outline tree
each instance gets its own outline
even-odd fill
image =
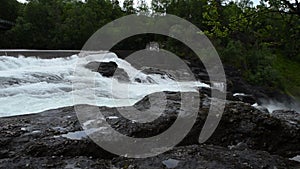
[[[152,0],[151,3],[151,10],[156,13],[158,13],[165,14],[169,5],[170,5],[171,1],[169,0]]]
[[[138,4],[137,11],[139,14],[148,15],[149,15],[150,11],[149,12],[149,8],[145,0],[140,0]]]
[[[21,5],[17,0],[0,0],[0,19],[2,19],[14,22],[18,16],[18,12]]]
[[[123,5],[124,11],[125,9],[126,14],[132,14],[136,12],[135,8],[134,7],[134,1],[132,0],[124,0]]]
[[[268,3],[271,8],[275,9],[279,12],[282,13],[291,14],[295,14],[299,16],[300,16],[300,5],[299,0],[296,0],[293,2],[289,0],[263,0],[262,3]]]

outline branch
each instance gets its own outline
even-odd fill
[[[287,0],[282,0],[284,3],[286,5],[291,9],[294,11],[298,11],[297,10],[293,5],[294,4],[292,4]]]
[[[295,0],[297,8],[297,11],[300,11],[300,5],[298,1],[299,0]]]

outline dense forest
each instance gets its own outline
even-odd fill
[[[0,0],[0,20],[14,23],[8,28],[0,30],[0,48],[7,49],[11,48],[42,49],[80,49],[89,37],[102,26],[117,18],[130,14],[143,14],[150,17],[158,13],[174,14],[191,22],[201,29],[205,33],[215,46],[223,62],[234,67],[242,73],[244,77],[252,84],[279,89],[290,95],[300,96],[300,78],[299,74],[300,68],[300,4],[297,0],[293,1],[285,0],[263,0],[255,6],[251,0],[242,0],[237,2],[220,0],[152,0],[151,5],[147,5],[146,1],[142,0],[135,6],[133,0],[125,0],[122,4],[117,0],[88,0],[84,2],[77,0],[29,0],[25,5],[14,0]],[[120,49],[135,49],[144,48],[146,43],[154,40],[160,42],[162,46],[173,51],[183,57],[189,54],[176,41],[153,35],[143,35],[132,38],[130,42],[118,45]]]

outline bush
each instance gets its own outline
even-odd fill
[[[226,64],[232,65],[236,68],[241,70],[245,79],[251,84],[264,86],[271,87],[277,87],[282,88],[281,78],[278,72],[274,67],[274,61],[276,57],[266,46],[261,44],[257,44],[253,46],[248,46],[239,41],[230,40],[226,47],[220,50],[222,61]]]

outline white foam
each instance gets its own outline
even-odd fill
[[[218,91],[223,91],[224,93],[226,86],[226,84],[221,82],[213,82],[212,84],[212,88],[215,89],[220,90]]]
[[[18,57],[0,56],[0,117],[7,116],[36,113],[51,109],[76,105],[77,104],[87,104],[91,105],[112,107],[131,106],[147,95],[157,92],[168,91],[182,91],[186,92],[193,91],[197,91],[197,87],[209,87],[209,85],[197,81],[193,82],[188,81],[178,82],[171,79],[157,75],[147,75],[134,68],[127,62],[119,58],[113,53],[103,53],[99,54],[91,54],[85,57],[81,57],[75,55],[65,58],[41,59],[34,57]],[[120,82],[113,78],[102,77],[99,73],[93,72],[84,66],[92,61],[103,62],[108,62],[112,61],[127,72],[130,79],[129,83]],[[156,83],[148,83],[146,79],[144,84],[133,81],[137,77],[141,79],[145,79],[150,76]],[[89,82],[93,82],[92,86]],[[73,72],[76,68],[76,73]]]
[[[120,117],[114,116],[111,116],[107,117],[107,119],[118,119]]]
[[[238,96],[248,96],[246,94],[242,93],[236,93],[232,95],[235,97]]]
[[[296,104],[298,103],[284,103],[272,100],[260,99],[261,103],[260,104],[256,103],[252,105],[254,107],[261,110],[262,109],[267,109],[269,113],[272,113],[277,110],[290,111],[294,111],[299,113],[300,111],[299,105]]]
[[[270,113],[271,113],[276,110],[291,110],[291,108],[287,107],[287,105],[286,104],[271,100],[265,101],[267,100],[263,100],[261,106],[267,108],[269,112]]]

